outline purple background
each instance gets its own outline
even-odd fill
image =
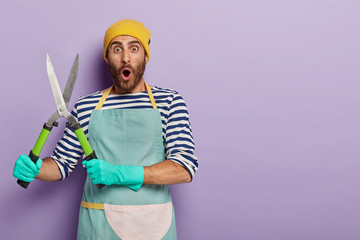
[[[220,1],[213,3],[204,0],[194,1],[84,1],[13,0],[1,5],[0,12],[1,43],[0,48],[1,110],[1,149],[2,153],[0,235],[0,239],[38,239],[67,240],[75,239],[79,206],[85,173],[81,166],[65,181],[54,183],[34,181],[26,191],[19,187],[12,175],[14,163],[19,154],[27,154],[34,144],[43,124],[56,109],[46,74],[45,55],[50,54],[61,86],[63,89],[76,53],[80,53],[80,66],[78,78],[70,105],[74,104],[77,98],[108,86],[111,81],[102,57],[102,40],[106,28],[119,19],[130,18],[142,21],[152,32],[151,58],[147,66],[145,78],[150,84],[176,89],[184,96],[189,108],[200,166],[193,183],[172,186],[177,218],[179,240],[218,239],[277,240],[345,240],[360,239],[359,142],[360,32],[360,2],[355,0],[316,0],[290,1],[286,0]],[[62,134],[65,121],[61,119],[59,128],[53,130],[41,155],[47,157]]]

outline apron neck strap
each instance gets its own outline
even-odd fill
[[[153,107],[153,109],[157,109],[157,106],[152,93],[151,89],[147,83],[145,82],[144,81],[146,89],[148,93],[148,95],[150,99],[151,103]]]
[[[103,95],[97,104],[95,108],[95,110],[100,110],[109,94],[110,94],[111,91],[113,86],[109,87],[111,88],[106,89]]]
[[[95,110],[100,110],[102,107],[107,98],[111,91],[113,87],[112,85],[110,88],[106,89],[103,95],[97,104],[97,107],[96,105]],[[157,109],[157,106],[152,93],[151,89],[147,83],[145,82],[144,81],[146,89],[148,93],[151,103],[153,107],[153,109]]]

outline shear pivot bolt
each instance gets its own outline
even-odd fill
[[[62,112],[65,110],[61,107],[60,109],[59,107],[59,111]]]

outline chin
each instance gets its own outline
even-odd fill
[[[133,90],[136,86],[133,81],[117,81],[116,80],[115,85],[119,90],[129,91]]]

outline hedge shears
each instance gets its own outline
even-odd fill
[[[34,147],[29,154],[30,159],[35,163],[36,163],[52,128],[58,126],[57,120],[61,117],[65,117],[68,121],[67,126],[71,127],[75,133],[77,137],[86,156],[85,160],[89,160],[97,158],[95,153],[92,149],[82,129],[80,124],[70,113],[67,109],[69,102],[77,76],[78,70],[79,60],[79,56],[77,55],[74,62],[67,82],[62,94],[52,63],[48,54],[47,55],[47,72],[50,83],[57,108],[57,110],[48,120],[43,126],[43,128],[40,134]],[[17,182],[19,185],[26,189],[30,183],[18,179]],[[100,188],[104,187],[106,185],[100,184],[96,185]]]

